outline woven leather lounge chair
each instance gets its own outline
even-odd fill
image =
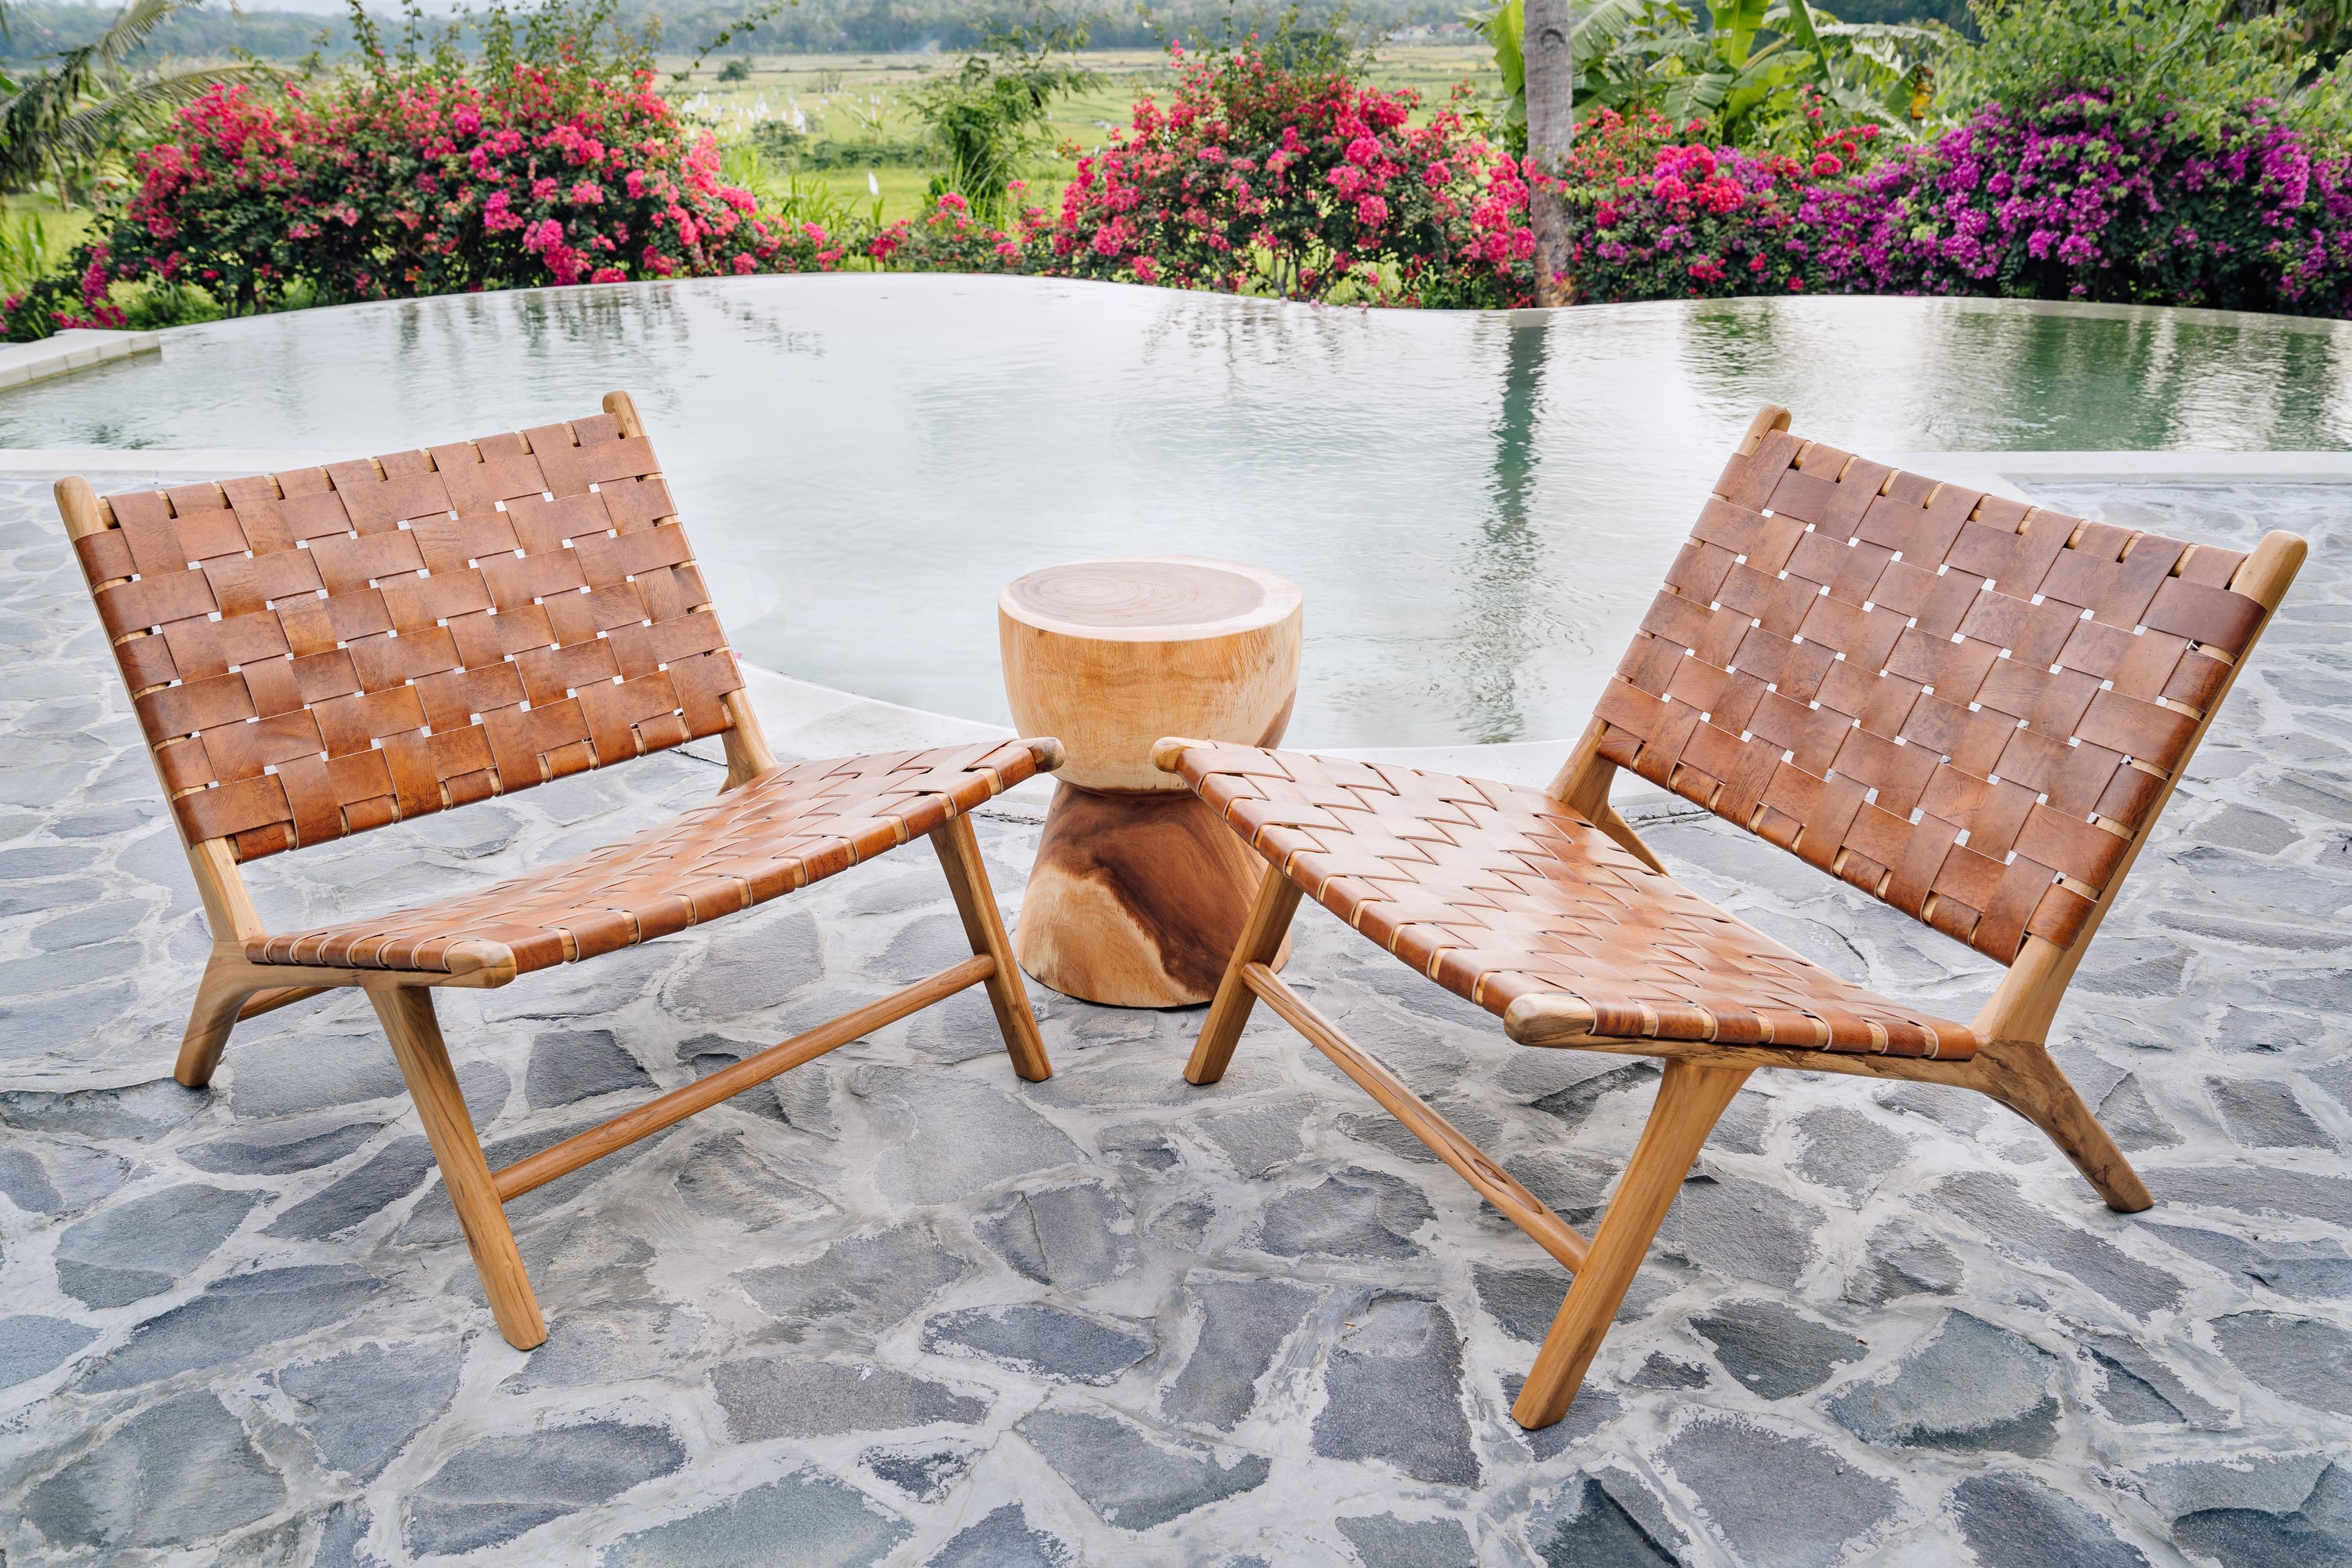
[[[519,1349],[539,1345],[548,1332],[502,1209],[517,1196],[973,984],[984,984],[1016,1074],[1034,1082],[1051,1074],[966,812],[1060,760],[1055,741],[1022,741],[781,765],[765,742],[633,404],[614,392],[600,415],[565,424],[301,471],[100,500],[80,478],[59,482],[57,497],[186,847],[214,942],[175,1068],[182,1084],[206,1084],[236,1023],[339,986],[364,988],[398,1058],[502,1334]],[[971,942],[972,958],[496,1172],[488,1170],[436,1026],[433,987],[494,987],[557,964],[587,960],[773,899],[926,835],[932,841]],[[314,931],[268,932],[241,879],[241,865],[716,735],[722,737],[729,768],[718,798],[608,847],[438,904]]]
[[[2250,555],[2092,522],[1910,475],[1787,434],[1788,411],[1767,406],[1732,458],[1570,761],[1546,791],[1286,752],[1168,738],[1154,751],[1270,863],[1185,1073],[1202,1085],[1224,1073],[1254,1002],[1261,997],[1575,1276],[1513,1411],[1523,1427],[1543,1427],[1564,1416],[1655,1232],[1715,1122],[1753,1069],[1787,1068],[1955,1085],[1986,1093],[2042,1128],[2116,1211],[2150,1207],[2148,1192],[2043,1047],[2057,1003],[2184,767],[2306,553],[2302,538],[2273,531]],[[1514,1042],[1664,1058],[1654,1108],[1593,1239],[1577,1234],[1318,1014],[1268,967],[1302,896],[1308,895],[1434,982],[1499,1016]],[[1849,984],[1681,888],[1608,802],[1616,770],[1629,768],[2008,966],[2007,975],[1970,1025],[1937,1017]]]

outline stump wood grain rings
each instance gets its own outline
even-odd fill
[[[1289,580],[1247,564],[1181,556],[1132,556],[1076,563],[1034,572],[1010,584],[999,599],[1000,637],[1008,700],[1022,732],[1058,734],[1067,753],[1022,909],[1015,950],[1025,970],[1059,992],[1113,1005],[1167,1006],[1205,1002],[1212,995],[1252,902],[1257,869],[1207,806],[1150,759],[1154,742],[1170,733],[1270,746],[1285,732],[1295,700],[1300,659],[1303,598]]]

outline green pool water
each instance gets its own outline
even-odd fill
[[[589,411],[615,385],[636,395],[738,648],[752,660],[821,683],[968,717],[1003,720],[992,603],[1003,582],[1055,560],[1166,551],[1244,559],[1291,575],[1307,594],[1307,652],[1293,740],[1339,746],[1555,738],[1577,731],[1728,448],[1760,402],[1790,405],[1801,432],[1857,450],[2352,448],[2352,327],[2280,317],[1997,301],[1855,299],[1674,303],[1504,314],[1358,311],[1055,280],[861,275],[718,280],[464,297],[289,314],[179,330],[152,355],[0,395],[0,447],[262,447],[346,456],[509,429]]]

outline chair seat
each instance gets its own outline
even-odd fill
[[[1955,1059],[1975,1055],[1979,1042],[1969,1027],[1906,1007],[1853,984],[1770,939],[1641,862],[1572,809],[1531,788],[1364,763],[1234,745],[1195,745],[1181,752],[1180,773],[1262,855],[1339,918],[1447,989],[1500,1016],[1522,996],[1570,996],[1593,1011],[1593,1037],[1701,1041]]]
[[[247,957],[255,963],[446,973],[457,944],[505,948],[520,974],[624,948],[777,898],[924,835],[1037,773],[1037,758],[1028,742],[1017,741],[800,763],[773,769],[657,826],[589,853],[436,905],[315,930],[257,937],[247,943]]]

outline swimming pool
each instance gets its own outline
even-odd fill
[[[1761,401],[1790,405],[1803,432],[1864,450],[2352,447],[2352,327],[2291,318],[2000,301],[1854,299],[1673,303],[1500,314],[1336,310],[1111,285],[974,277],[843,275],[619,285],[351,307],[180,329],[152,355],[0,395],[0,446],[257,447],[352,454],[512,428],[590,410],[605,389],[630,388],[650,426],[737,647],[749,658],[807,679],[922,708],[1003,721],[993,605],[1002,584],[1053,561],[1147,551],[1229,556],[1284,572],[1306,590],[1307,646],[1294,741],[1339,746],[1555,738],[1576,731],[1729,447]]]

